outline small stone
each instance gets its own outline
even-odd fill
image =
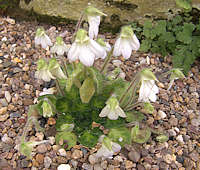
[[[141,156],[140,153],[134,150],[128,153],[128,157],[131,161],[135,162],[138,162],[139,161]]]
[[[4,115],[0,115],[0,122],[2,122],[8,119],[9,115],[10,114],[6,114]]]
[[[47,152],[47,148],[46,144],[42,144],[38,146],[37,145],[37,149],[36,147],[38,153],[43,153]]]
[[[37,154],[36,157],[36,161],[40,164],[42,164],[44,161],[44,155],[42,154]]]
[[[165,87],[163,83],[159,82],[158,85],[158,87],[163,88]]]
[[[95,170],[104,170],[101,166],[100,164],[95,164],[94,167]]]
[[[55,125],[56,124],[56,120],[55,119],[50,117],[48,120],[48,125]]]
[[[93,165],[98,162],[98,158],[94,155],[96,154],[91,154],[93,155],[90,155],[88,159],[91,165],[92,164]]]
[[[24,159],[20,162],[22,168],[27,168],[29,164],[29,161],[28,161]]]
[[[192,125],[197,127],[200,126],[200,119],[199,118],[197,119],[195,118],[191,120],[191,123]]]
[[[167,115],[165,114],[166,113],[161,110],[158,111],[158,116],[162,119],[166,118]]]
[[[4,98],[2,99],[0,99],[0,104],[4,107],[8,106],[8,103],[6,99]]]
[[[163,156],[164,161],[169,164],[173,163],[172,162],[172,161],[176,161],[176,156],[174,155],[167,154]]]
[[[0,110],[0,115],[2,115],[6,113],[7,111],[7,107],[2,107]]]
[[[77,150],[77,149],[73,151],[72,156],[73,159],[78,159],[82,157],[83,155],[83,154],[81,150]]]
[[[34,104],[33,103],[32,99],[24,99],[23,102],[24,105],[27,106]]]
[[[31,86],[32,85],[26,84],[25,83],[24,88],[27,90],[29,90]]]
[[[101,167],[104,169],[106,169],[108,165],[108,162],[105,160],[101,162]]]
[[[194,150],[193,152],[189,154],[189,156],[192,160],[196,162],[199,161],[200,157],[199,158],[199,153],[196,153],[198,152]]]
[[[9,91],[5,91],[5,97],[8,103],[10,103],[12,97],[11,96]]]
[[[62,148],[58,150],[59,155],[65,157],[67,156],[67,154],[65,150],[65,149]]]
[[[184,143],[183,136],[182,135],[178,135],[176,138],[176,140],[180,143]]]
[[[71,168],[69,164],[60,164],[57,169],[58,170],[70,170]]]
[[[46,156],[44,158],[44,164],[45,168],[49,168],[51,165],[52,161],[50,157]]]
[[[126,160],[125,163],[125,168],[128,169],[135,167],[134,166],[133,162],[129,160]]]
[[[177,126],[178,124],[178,120],[173,114],[169,120],[170,125],[173,126]]]
[[[123,162],[123,160],[121,156],[117,155],[118,156],[114,157],[114,160],[117,160],[119,162]]]
[[[10,18],[6,18],[6,21],[10,24],[14,25],[15,24],[15,20]]]
[[[6,42],[7,41],[7,37],[3,37],[1,40],[2,42]]]
[[[82,168],[85,170],[93,170],[93,166],[89,164],[85,163],[83,163]]]
[[[8,137],[8,135],[7,134],[3,134],[5,135],[1,138],[2,142],[9,144],[12,144],[13,142],[12,138]]]
[[[121,67],[119,66],[123,63],[119,60],[113,60],[112,62],[114,66],[119,67]]]
[[[49,142],[52,146],[55,142],[55,137],[51,136],[47,138],[49,139],[47,140],[50,140],[50,142]]]

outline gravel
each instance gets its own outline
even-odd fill
[[[34,75],[36,68],[37,59],[45,56],[49,57],[50,52],[39,48],[34,47],[34,39],[35,31],[38,26],[44,26],[51,38],[55,41],[55,30],[66,35],[65,42],[69,45],[73,25],[59,26],[46,25],[33,22],[19,22],[8,17],[4,18],[0,17],[0,115],[0,167],[8,169],[55,169],[61,164],[68,164],[73,168],[91,170],[105,169],[114,170],[142,170],[149,169],[154,170],[163,169],[161,170],[174,169],[184,170],[193,169],[200,169],[200,145],[199,141],[200,133],[199,124],[200,126],[200,107],[199,102],[200,90],[200,62],[196,61],[188,75],[185,79],[175,81],[170,91],[167,91],[169,80],[160,76],[165,72],[172,68],[171,60],[171,56],[162,57],[158,54],[142,53],[138,52],[133,54],[129,60],[125,61],[121,58],[116,59],[116,57],[107,69],[113,70],[115,66],[119,66],[126,75],[126,80],[131,80],[138,70],[150,66],[157,76],[159,80],[158,85],[160,89],[158,96],[158,100],[154,103],[155,111],[152,115],[146,115],[147,124],[154,129],[164,132],[169,136],[169,140],[161,144],[155,140],[154,133],[148,142],[144,144],[133,144],[124,148],[117,154],[112,159],[100,160],[93,157],[98,148],[88,149],[78,145],[74,146],[70,151],[66,151],[55,144],[55,119],[40,119],[40,123],[45,129],[45,133],[37,133],[34,128],[30,129],[29,136],[30,140],[41,140],[49,138],[51,140],[50,144],[43,144],[36,147],[33,152],[33,159],[29,160],[18,152],[15,147],[19,142],[18,135],[21,135],[27,118],[28,107],[35,102],[38,95],[45,87],[47,88],[52,86],[52,82],[48,83],[35,79]],[[113,45],[115,36],[109,34],[105,34],[106,39]],[[95,65],[100,68],[102,61],[98,60]]]

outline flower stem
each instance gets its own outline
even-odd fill
[[[125,98],[133,86],[134,87],[136,90],[136,85],[135,84],[137,84],[135,82],[138,78],[138,73],[131,82],[129,86],[125,92],[124,92],[119,101],[120,105],[122,105],[125,99]],[[135,85],[135,87],[134,86]]]
[[[57,79],[55,79],[56,85],[57,88],[60,95],[64,96],[64,92],[63,92],[59,83]]]
[[[137,102],[133,104],[125,109],[125,111],[130,111],[137,107],[142,105],[144,103],[140,102]]]
[[[64,69],[64,71],[67,77],[68,77],[67,68],[66,62],[65,61],[63,57],[61,57],[61,61]]]
[[[113,48],[112,48],[107,57],[106,60],[105,60],[103,65],[100,71],[101,73],[105,74],[105,73],[107,70],[108,63],[111,61],[112,54],[113,52]]]
[[[84,12],[82,12],[80,17],[76,25],[75,31],[72,37],[72,43],[74,41],[75,37],[76,34],[80,27],[83,20],[84,14]]]

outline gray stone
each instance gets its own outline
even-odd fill
[[[73,20],[79,20],[81,13],[88,5],[88,3],[100,9],[109,16],[105,17],[105,22],[108,23],[112,22],[112,25],[123,23],[125,24],[131,21],[138,21],[143,23],[147,15],[151,17],[155,16],[159,18],[171,18],[181,10],[177,6],[174,0],[144,0],[125,0],[127,1],[119,0],[108,1],[102,0],[67,0],[63,1],[59,0],[33,0],[28,3],[24,0],[20,0],[20,7],[27,10],[32,10],[39,14],[51,16],[57,16]],[[192,3],[193,7],[200,8],[199,0],[193,0]],[[168,11],[173,11],[171,12]]]
[[[93,170],[93,166],[89,164],[85,163],[83,163],[82,168],[85,170]]]
[[[43,153],[47,152],[47,148],[46,144],[42,144],[38,146],[37,145],[37,149],[36,147],[38,153]]]
[[[134,150],[128,153],[128,155],[129,159],[134,162],[138,162],[140,160],[141,154],[138,152]]]
[[[45,168],[49,168],[51,165],[52,161],[50,157],[46,156],[44,158],[44,164]]]

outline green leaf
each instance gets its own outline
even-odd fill
[[[75,146],[77,142],[77,138],[75,134],[71,132],[58,132],[55,137],[56,141],[56,144],[59,145],[62,141],[63,143],[62,147],[65,147],[63,148],[68,150],[74,146]]]
[[[117,143],[121,145],[122,147],[126,144],[131,144],[131,134],[129,130],[127,128],[123,127],[121,128],[116,128],[110,129],[108,136],[112,141]]]
[[[154,29],[156,34],[156,35],[165,34],[166,30],[167,22],[165,20],[161,20],[159,21],[158,21]]]
[[[145,39],[141,41],[140,51],[147,52],[149,51],[151,47],[152,41],[148,39]]]
[[[80,137],[78,141],[83,145],[88,147],[91,148],[95,146],[97,144],[99,136],[96,136],[91,133],[90,130],[86,130],[88,131],[84,131],[84,132]]]
[[[58,98],[58,100],[56,102],[56,108],[58,112],[63,113],[67,113],[69,111],[69,107],[71,104],[71,103],[68,98],[64,97],[60,97],[62,98]]]
[[[57,131],[63,131],[67,130],[67,128],[68,127],[64,125],[69,124],[73,124],[74,122],[74,120],[72,116],[68,113],[63,113],[59,115],[56,121],[56,125],[55,126]],[[65,128],[63,127],[67,127]]]
[[[32,157],[32,153],[33,147],[28,144],[31,142],[22,142],[19,147],[19,149],[20,153],[24,155],[29,159],[33,158]]]
[[[90,99],[91,99],[95,92],[95,88],[93,79],[88,77],[88,78],[85,79],[79,91],[80,91],[80,97],[82,102],[85,103],[89,103]]]
[[[131,137],[133,142],[140,143],[142,144],[143,143],[147,142],[149,139],[151,135],[151,132],[149,128],[145,128],[141,130],[139,129],[139,125],[136,125],[136,126],[132,128],[131,133]]]
[[[145,119],[144,113],[143,115],[142,113],[137,111],[132,111],[134,112],[126,112],[127,118],[126,116],[126,121],[129,122],[140,122],[144,119]]]
[[[168,141],[169,139],[169,137],[165,135],[160,135],[156,137],[156,139],[157,141],[162,143]]]

